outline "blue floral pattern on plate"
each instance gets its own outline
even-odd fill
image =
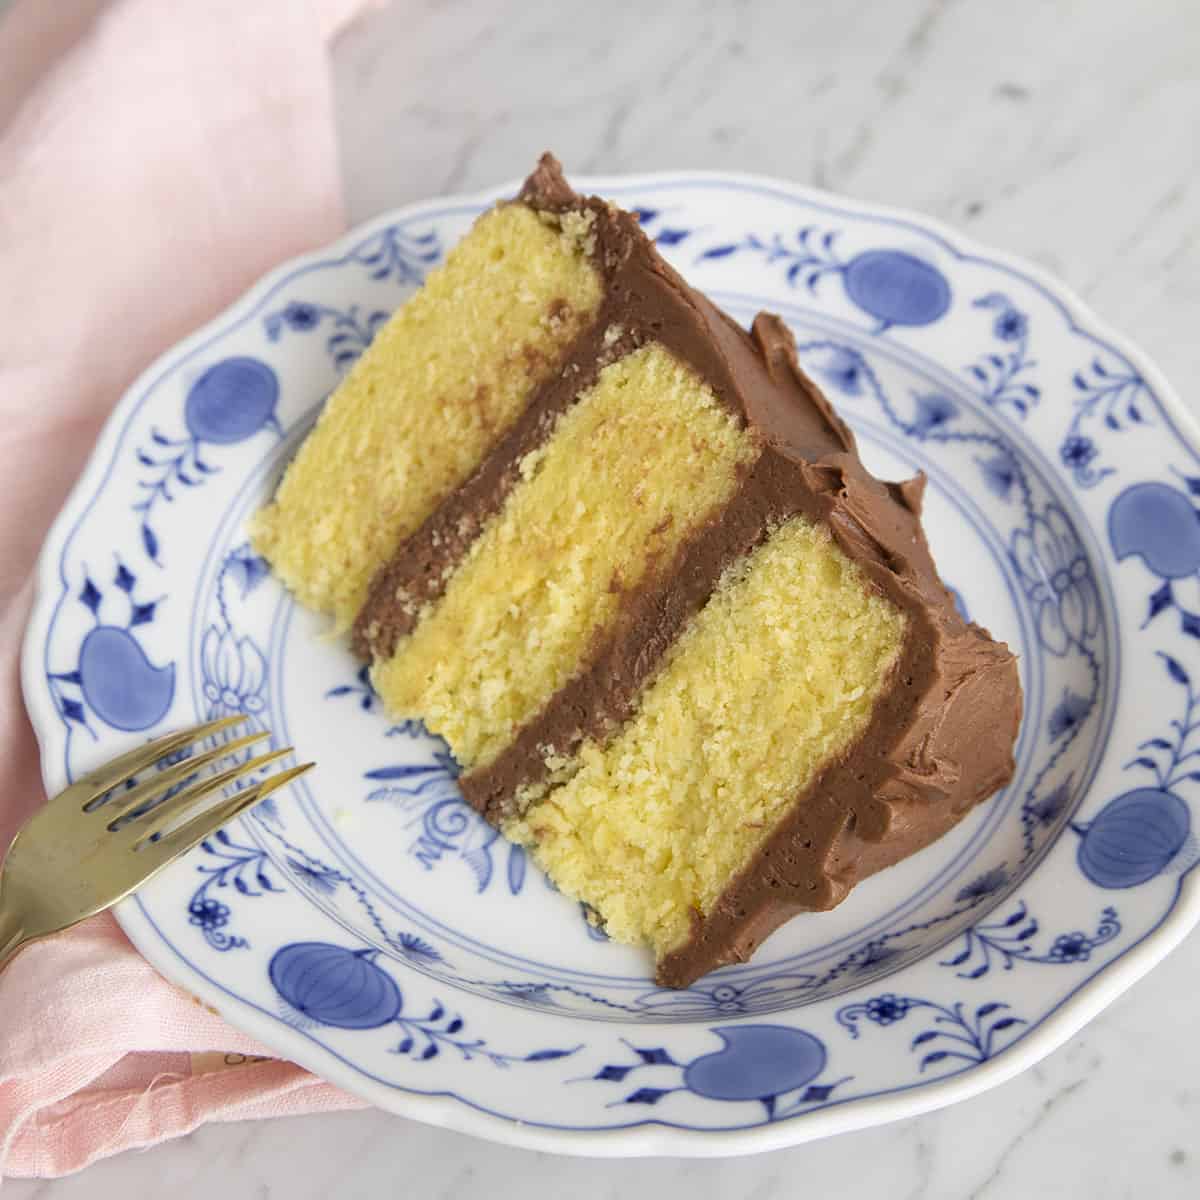
[[[760,181],[718,176],[667,176],[596,184],[634,209],[661,249],[743,322],[760,306],[780,312],[795,330],[803,360],[854,426],[868,462],[885,477],[926,471],[929,536],[960,607],[1010,642],[1021,657],[1026,706],[1013,784],[936,845],[861,886],[839,910],[791,922],[748,964],[727,968],[680,992],[655,987],[641,953],[607,942],[581,911],[461,803],[446,749],[417,723],[390,724],[349,654],[280,591],[244,529],[341,375],[492,196],[436,202],[385,218],[334,247],[284,267],[149,371],[121,403],[46,547],[22,671],[50,788],[159,729],[238,712],[319,760],[321,770],[207,842],[120,909],[122,925],[157,967],[284,1055],[395,1111],[522,1144],[575,1151],[713,1153],[779,1146],[974,1093],[1048,1051],[1195,923],[1200,713],[1200,456],[1191,426],[1152,366],[1037,272],[969,247],[928,223]]]

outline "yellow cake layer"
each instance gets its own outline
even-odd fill
[[[622,592],[636,587],[654,563],[668,562],[672,550],[732,497],[740,470],[758,454],[758,444],[695,373],[655,343],[604,367],[595,384],[559,421],[548,443],[521,462],[522,479],[451,577],[443,595],[389,660],[377,663],[371,678],[392,716],[418,716],[446,741],[465,770],[486,766],[577,671],[622,605]]]
[[[534,857],[563,892],[593,906],[616,941],[651,944],[660,957],[687,939],[693,913],[706,914],[805,786],[863,732],[903,642],[906,620],[897,609],[868,586],[860,569],[840,551],[825,528],[796,516],[779,527],[766,543],[725,574],[706,606],[672,646],[634,717],[607,746],[586,743],[572,778],[504,827],[506,836],[532,847]]]
[[[448,492],[460,484],[525,407],[534,389],[555,370],[565,347],[585,325],[602,299],[602,282],[589,257],[592,237],[586,215],[570,214],[560,223],[519,203],[488,211],[381,331],[330,400],[284,477],[274,500],[252,522],[252,542],[303,604],[332,616],[338,631],[349,627],[361,606],[373,574]]]

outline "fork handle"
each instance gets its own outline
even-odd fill
[[[0,895],[0,972],[4,969],[24,945],[27,939],[18,914],[10,903],[6,904],[4,898]]]

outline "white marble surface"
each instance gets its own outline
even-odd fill
[[[547,146],[576,171],[615,172],[680,167],[743,168],[922,210],[1055,271],[1154,356],[1187,398],[1200,369],[1200,9],[1194,0],[840,0],[836,3],[583,0],[502,5],[481,0],[400,0],[347,33],[334,56],[349,213],[354,221],[405,201],[489,185],[517,175]],[[177,1143],[102,1163],[73,1178],[51,1183],[7,1181],[12,1200],[104,1200],[153,1194],[180,1200],[317,1200],[377,1196],[471,1200],[541,1197],[782,1197],[800,1194],[921,1200],[1050,1197],[1193,1197],[1200,1194],[1200,1045],[1192,1018],[1200,939],[1196,937],[1043,1065],[995,1091],[946,1111],[788,1151],[726,1162],[601,1162],[561,1159],[495,1146],[372,1112],[205,1129]]]

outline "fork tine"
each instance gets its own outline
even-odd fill
[[[139,841],[163,833],[175,819],[202,800],[239,779],[293,752],[291,746],[269,752],[212,775],[177,793],[131,823],[130,828],[136,825],[142,836]]]
[[[78,785],[87,790],[86,806],[127,779],[166,755],[245,721],[244,714],[220,719],[165,735],[138,748],[115,758],[82,778]]]
[[[194,817],[155,842],[147,842],[148,834],[136,845],[139,850],[160,855],[164,863],[176,857],[211,835],[238,815],[259,803],[269,795],[311,769],[315,764],[310,762],[281,771],[255,785],[241,790]]]
[[[270,736],[267,731],[259,731],[233,740],[203,754],[183,760],[115,799],[93,810],[106,816],[110,827],[127,815],[135,812],[144,805],[203,768]]]

